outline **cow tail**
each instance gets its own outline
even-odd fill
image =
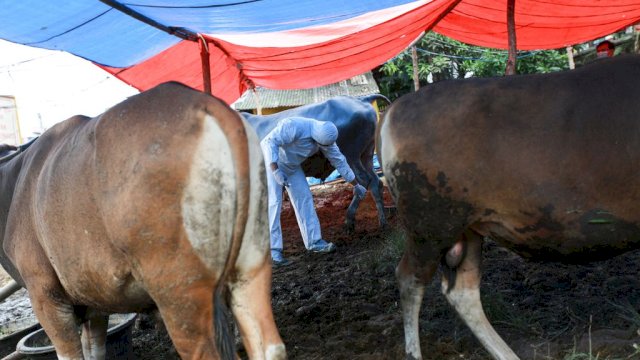
[[[223,288],[222,281],[219,281],[214,294],[214,312],[213,316],[214,320],[215,338],[216,347],[221,359],[228,360],[234,360],[236,351],[235,346],[235,340],[234,335],[230,328],[229,310],[227,305],[226,292]]]
[[[375,100],[381,100],[385,101],[387,106],[391,105],[391,101],[385,96],[381,94],[372,94],[365,96],[359,97],[360,100],[369,103],[373,102]]]
[[[221,359],[230,360],[236,359],[235,338],[230,328],[228,301],[229,297],[227,283],[233,278],[236,264],[249,215],[250,190],[250,165],[248,139],[243,122],[237,113],[220,108],[226,106],[221,103],[215,104],[219,111],[210,111],[216,109],[208,109],[210,114],[225,114],[225,116],[218,116],[218,123],[228,140],[235,170],[236,178],[236,192],[235,221],[229,250],[226,262],[214,291],[213,303],[214,313],[214,326],[216,334],[216,343]]]

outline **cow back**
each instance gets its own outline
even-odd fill
[[[47,257],[67,292],[80,303],[97,303],[111,311],[126,311],[151,303],[140,279],[149,276],[162,277],[162,262],[166,262],[167,254],[174,254],[175,260],[195,266],[185,266],[185,271],[219,276],[237,256],[242,238],[248,215],[250,179],[246,131],[241,119],[217,99],[175,83],[168,83],[133,97],[115,106],[97,118],[75,117],[58,124],[46,132],[19,159],[22,165],[14,189],[21,195],[10,204],[5,245],[12,260],[25,258],[17,252],[17,241],[34,240],[34,255]],[[184,278],[183,274],[172,274],[177,279]]]
[[[400,98],[390,109],[381,128],[381,150],[384,170],[391,178],[391,189],[401,211],[424,232],[438,233],[436,224],[459,230],[472,224],[479,230],[526,256],[558,259],[575,253],[575,258],[603,257],[640,244],[640,186],[640,153],[636,145],[640,142],[639,103],[640,58],[630,56],[617,58],[563,73],[443,82],[422,89],[418,92]]]

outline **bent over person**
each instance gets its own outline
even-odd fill
[[[283,241],[280,220],[282,201],[283,188],[287,189],[297,220],[306,249],[315,252],[325,253],[334,251],[336,246],[322,238],[319,220],[315,211],[311,192],[301,165],[303,161],[320,150],[346,181],[354,184],[354,195],[361,199],[367,191],[365,187],[357,183],[354,173],[336,144],[338,133],[337,127],[333,123],[302,117],[291,117],[280,122],[261,142],[266,164],[268,189],[268,208],[271,242],[271,254],[274,265],[285,265],[290,262],[283,257]]]

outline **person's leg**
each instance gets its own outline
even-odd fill
[[[268,203],[268,210],[270,234],[270,239],[271,255],[274,263],[278,263],[284,261],[283,252],[283,242],[280,218],[282,202],[282,186],[276,183],[276,182],[271,171],[267,169]]]
[[[289,181],[290,185],[288,189],[289,196],[298,222],[305,247],[308,249],[314,241],[322,238],[319,220],[315,211],[312,195],[304,173],[300,167],[294,173],[289,176]]]
[[[309,250],[323,252],[329,252],[335,250],[335,245],[327,242],[322,239],[320,223],[314,207],[313,198],[304,173],[300,167],[293,174],[289,176],[289,181],[290,185],[288,191],[300,229],[305,247]]]

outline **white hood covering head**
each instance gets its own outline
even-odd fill
[[[333,144],[337,139],[338,135],[338,131],[336,127],[333,123],[325,121],[323,122],[319,121],[314,124],[312,131],[312,138],[321,145],[326,146]]]

